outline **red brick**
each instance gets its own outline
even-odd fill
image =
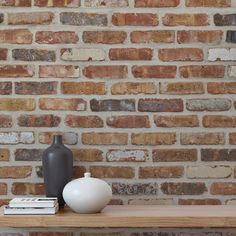
[[[9,49],[4,48],[0,48],[0,60],[7,60],[8,50]]]
[[[229,133],[229,144],[234,145],[236,144],[236,133]]]
[[[85,167],[80,165],[81,166],[73,166],[73,174],[72,178],[80,178],[84,177],[84,173],[86,172],[86,168]]]
[[[37,31],[35,37],[35,41],[40,44],[73,44],[77,43],[79,39],[77,34],[75,32],[71,31],[59,31],[55,32],[49,31]]]
[[[166,15],[162,18],[163,22],[163,25],[168,26],[206,26],[210,24],[209,16],[208,15],[203,13],[195,14],[179,14],[167,13],[169,14],[164,14]]]
[[[82,128],[102,128],[103,126],[103,121],[100,117],[96,116],[81,116],[71,115],[67,115],[65,119],[65,124],[70,127],[75,128],[75,127]]]
[[[51,0],[53,1],[49,0],[35,0],[34,3],[35,6],[42,7],[79,7],[80,5],[80,0]]]
[[[101,82],[96,83],[92,82],[62,82],[61,85],[61,92],[64,94],[84,94],[88,95],[95,94],[102,95],[106,94],[106,90],[105,83]]]
[[[186,6],[189,7],[230,7],[231,5],[231,0],[186,0]]]
[[[159,59],[162,61],[203,61],[204,57],[204,55],[202,49],[194,48],[170,48],[166,49],[160,49],[158,55]]]
[[[10,200],[12,199],[0,199],[0,207],[5,206],[3,205],[8,205]]]
[[[102,161],[103,159],[103,151],[102,151],[98,149],[74,149],[72,150],[73,154],[74,160],[79,161],[94,162],[98,161]]]
[[[155,115],[154,118],[154,123],[155,123],[157,127],[169,127],[167,128],[176,127],[198,127],[199,125],[199,123],[198,116],[194,115],[185,115],[165,116]]]
[[[8,77],[10,78],[27,77],[33,77],[34,73],[34,66],[30,65],[1,65],[0,68],[0,78],[4,78]]]
[[[105,44],[113,44],[124,43],[127,37],[127,33],[123,31],[84,31],[83,34],[83,40],[85,43],[89,43],[100,44],[98,43]]]
[[[150,60],[152,59],[153,51],[152,49],[148,48],[113,48],[109,50],[109,58],[112,60]]]
[[[88,66],[83,69],[83,74],[88,78],[96,78],[113,79],[117,79],[126,78],[128,75],[128,70],[127,66],[122,66],[124,65],[118,66],[114,66],[110,65],[112,66]]]
[[[129,179],[134,177],[134,169],[131,167],[125,167],[121,166],[117,167],[113,166],[91,166],[89,170],[90,170],[92,176],[96,177],[97,178],[120,178]]]
[[[0,183],[0,195],[6,195],[7,193],[7,184],[5,183]]]
[[[218,199],[208,198],[206,199],[179,199],[178,202],[179,205],[221,205],[221,201]]]
[[[210,188],[210,193],[213,195],[235,195],[236,193],[236,183],[230,182],[215,182],[214,184],[213,182]]]
[[[175,66],[133,66],[132,68],[132,72],[135,78],[175,78],[176,74],[177,67]]]
[[[153,146],[158,145],[170,145],[175,143],[176,141],[176,134],[174,133],[162,133],[158,132],[160,133],[132,133],[131,138],[131,143],[134,145],[149,145]]]
[[[0,128],[8,128],[12,127],[12,117],[10,115],[6,115],[2,114],[0,116]]]
[[[39,68],[39,77],[42,78],[78,78],[79,76],[79,68],[78,66],[68,65],[40,65]]]
[[[129,6],[129,1],[127,0],[121,0],[117,1],[111,0],[85,0],[84,2],[84,6],[87,7],[124,7]]]
[[[18,183],[13,183],[12,186],[11,190],[12,194],[17,195],[43,195],[45,194],[44,185],[43,183],[32,183],[16,182]]]
[[[29,236],[73,236],[73,233],[71,232],[29,232]],[[39,0],[41,1],[43,0]]]
[[[225,66],[221,65],[208,65],[204,66],[200,65],[193,65],[191,66],[182,66],[179,68],[180,74],[181,77],[186,78],[223,78],[225,73]]]
[[[181,31],[178,31],[177,35],[177,39],[178,43],[184,44],[193,43],[204,43],[215,44],[219,44],[222,40],[223,35],[223,31],[217,30],[206,31],[194,30],[185,30]]]
[[[216,115],[207,115],[203,117],[202,122],[204,127],[209,128],[215,128],[219,127],[222,128],[227,128],[227,127],[231,128],[236,127],[236,117],[234,116]]]
[[[208,93],[213,94],[236,94],[236,82],[220,82],[222,83],[209,82],[207,85],[207,89]]]
[[[175,32],[171,30],[162,30],[156,31],[153,30],[149,31],[135,31],[131,32],[130,36],[132,44],[133,43],[173,43],[175,40]]]
[[[48,24],[52,23],[53,17],[54,19],[54,14],[51,12],[34,12],[32,13],[8,13],[8,24],[11,25],[24,25],[28,24],[37,25]]]
[[[4,0],[6,1],[2,1],[0,4],[0,6],[11,7],[30,7],[31,5],[31,0]]]
[[[114,128],[150,128],[150,124],[148,116],[138,116],[125,115],[121,116],[112,116],[107,118],[106,121],[107,125]]]
[[[83,144],[92,145],[124,145],[128,143],[128,134],[124,133],[102,133],[103,132],[99,133],[92,132],[88,133],[82,133],[82,142]]]
[[[9,161],[10,157],[10,151],[8,149],[2,148],[0,150],[0,161]]]
[[[6,30],[0,30],[0,43],[15,44],[31,44],[33,39],[33,34],[27,29],[15,29],[13,30],[10,29]]]
[[[86,101],[82,99],[78,98],[67,99],[59,98],[40,98],[39,101],[39,108],[42,110],[63,110],[78,111],[82,111],[86,110]]]
[[[0,110],[15,111],[30,111],[35,110],[36,106],[35,100],[30,98],[25,99],[23,98],[1,98],[0,101]]]
[[[148,13],[114,13],[112,16],[112,24],[116,26],[126,26],[124,25],[133,26],[157,26],[158,24],[158,17],[156,14]]]
[[[0,95],[8,95],[12,94],[12,83],[10,82],[0,82]]]
[[[0,167],[0,178],[4,179],[7,178],[15,179],[22,178],[26,178],[30,176],[31,176],[32,171],[32,167],[30,166],[3,166],[5,167]]]
[[[164,0],[166,1],[160,0],[135,0],[135,7],[175,7],[179,5],[180,1],[178,0]]]

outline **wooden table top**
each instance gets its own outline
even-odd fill
[[[236,227],[236,206],[229,205],[205,206],[166,206],[148,205],[144,206],[136,205],[125,205],[123,206],[107,206],[101,213],[93,214],[77,214],[66,208],[61,210],[55,215],[3,215],[3,207],[0,208],[0,227],[15,227],[19,228],[40,227],[61,227],[65,228],[70,227],[91,227],[95,228],[104,227],[115,227],[119,228],[128,227],[142,228],[149,227],[183,227],[187,228],[196,227]]]

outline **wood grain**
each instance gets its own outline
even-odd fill
[[[58,214],[49,216],[39,215],[33,216],[31,215],[3,216],[3,207],[0,208],[0,227],[15,227],[19,228],[38,227],[61,227],[65,228],[70,227],[120,227],[133,227],[137,228],[150,227],[183,227],[187,228],[196,227],[236,227],[236,206],[227,206],[224,205],[220,206],[107,206],[101,213],[95,214],[77,214],[68,209],[61,210]]]

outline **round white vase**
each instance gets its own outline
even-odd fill
[[[104,181],[100,179],[96,178],[92,178],[90,173],[85,173],[83,178],[76,179],[68,183],[64,188],[63,192],[63,196],[64,200],[69,207],[74,211],[78,213],[98,213],[108,204],[112,197],[112,191],[110,186]]]

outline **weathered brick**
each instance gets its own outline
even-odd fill
[[[213,195],[235,195],[236,193],[236,183],[230,182],[215,182],[214,184],[213,182],[210,188],[210,193]]]
[[[229,199],[225,201],[225,205],[235,205],[235,199]]]
[[[74,44],[78,42],[79,40],[78,36],[75,32],[71,31],[58,31],[54,32],[50,31],[37,31],[35,35],[35,41],[40,44]]]
[[[232,104],[231,100],[222,98],[211,98],[207,99],[187,99],[186,102],[186,106],[187,110],[192,111],[226,111],[230,109],[232,105]]]
[[[21,115],[17,118],[18,122],[18,125],[22,127],[57,127],[60,123],[61,119],[60,117],[48,114],[49,115]]]
[[[6,30],[0,30],[0,43],[15,44],[31,44],[33,39],[33,34],[27,29],[15,29],[13,30],[10,29]]]
[[[77,144],[78,140],[78,134],[73,132],[63,132],[65,133],[59,132],[40,132],[38,136],[39,143],[46,144],[51,144],[53,140],[53,136],[56,135],[62,135],[63,141],[63,143],[69,145],[73,145]]]
[[[35,6],[42,7],[79,7],[80,5],[80,0],[64,0],[66,1],[62,0],[35,0],[34,3]]]
[[[106,90],[105,83],[101,82],[96,83],[92,82],[62,82],[61,85],[61,92],[64,94],[84,94],[89,95],[94,94],[101,95],[106,94]]]
[[[135,111],[135,100],[133,99],[121,99],[123,100],[112,99],[100,100],[92,99],[90,102],[90,107],[92,111]]]
[[[5,183],[0,183],[0,195],[6,195],[7,193],[7,184]]]
[[[112,149],[113,150],[109,150],[106,155],[106,160],[109,162],[145,162],[148,157],[148,152],[147,150],[137,149],[130,149],[126,150]]]
[[[120,95],[131,94],[156,94],[157,92],[157,88],[155,84],[147,82],[148,83],[134,82],[120,82],[112,85],[111,89],[111,93],[114,95],[116,94]]]
[[[82,128],[102,128],[103,126],[103,120],[98,116],[83,116],[71,115],[67,115],[65,119],[65,124],[70,127],[75,128],[75,127]]]
[[[206,31],[196,30],[183,30],[177,32],[177,39],[178,43],[184,44],[195,43],[202,43],[215,44],[219,44],[222,40],[223,35],[223,31],[217,30]]]
[[[165,116],[155,115],[154,118],[154,123],[155,123],[157,127],[169,127],[167,128],[176,127],[198,127],[199,125],[199,123],[198,116],[194,115],[185,115]]]
[[[210,24],[210,20],[208,15],[203,13],[193,14],[181,14],[167,13],[169,14],[164,14],[166,15],[162,18],[163,24],[163,25],[168,26],[206,26]]]
[[[186,0],[186,6],[189,7],[230,7],[231,5],[231,0]]]
[[[235,61],[236,59],[236,49],[234,48],[212,48],[208,50],[208,60],[211,61]]]
[[[160,133],[132,133],[131,136],[131,143],[134,145],[148,145],[152,146],[159,145],[171,145],[175,143],[176,141],[176,133],[170,133],[172,132],[166,133],[168,132],[164,133],[158,132]]]
[[[85,76],[88,78],[96,78],[113,79],[117,79],[126,78],[128,75],[128,70],[127,66],[122,66],[124,65],[119,66],[115,66],[111,65],[112,66],[89,66],[84,68],[83,71],[84,76]]]
[[[73,174],[72,178],[80,178],[84,177],[84,173],[86,172],[86,168],[83,166],[74,166],[73,169]]]
[[[153,50],[149,48],[113,48],[109,50],[109,56],[110,60],[151,60],[153,55]]]
[[[56,60],[56,56],[55,51],[50,50],[36,49],[13,49],[12,52],[12,56],[15,60],[28,61],[46,61],[51,62]]]
[[[37,25],[48,24],[52,23],[54,16],[55,15],[51,12],[31,12],[26,13],[8,13],[8,24],[11,25],[24,25],[28,24]]]
[[[150,128],[149,116],[138,116],[124,115],[122,116],[115,116],[107,117],[106,122],[108,126],[115,128]]]
[[[39,68],[39,77],[42,78],[78,78],[79,76],[79,68],[78,66],[68,65],[40,65]]]
[[[176,74],[177,67],[175,66],[133,66],[132,68],[132,72],[135,78],[175,78]]]
[[[142,112],[182,112],[183,110],[183,103],[182,99],[159,99],[152,98],[148,99],[139,99],[138,104],[138,110]]]
[[[111,0],[85,0],[84,5],[87,7],[125,7],[129,5],[129,1],[127,0],[121,0],[117,1]]]
[[[6,115],[2,114],[0,116],[0,128],[8,128],[12,127],[12,117],[10,115]]]
[[[236,43],[236,31],[233,31],[229,30],[228,32],[227,30],[226,41],[226,42],[231,43]]]
[[[193,65],[191,66],[182,66],[179,68],[180,74],[182,78],[223,78],[225,73],[225,66],[221,65]]]
[[[134,170],[132,167],[116,166],[90,166],[90,168],[89,169],[92,175],[93,176],[99,178],[120,178],[129,179],[134,177]]]
[[[186,170],[187,179],[188,178],[193,179],[197,179],[204,178],[202,179],[209,178],[228,178],[231,176],[232,172],[232,170],[230,166],[202,166],[198,165],[200,166],[188,166]]]
[[[64,48],[62,49],[61,50],[61,54],[60,56],[61,60],[68,61],[104,61],[106,57],[105,51],[103,49],[89,48],[67,48],[69,49]]]
[[[193,183],[189,182],[175,183],[168,182],[161,184],[161,189],[164,194],[173,195],[199,195],[204,193],[207,189],[205,185],[205,183],[197,182]]]
[[[157,26],[158,24],[158,18],[157,14],[147,13],[114,13],[112,16],[112,24],[116,26],[123,26],[127,25],[132,26]]]
[[[15,159],[15,161],[41,161],[42,159],[42,157],[44,149],[16,149],[14,153]]]
[[[32,172],[32,167],[30,166],[3,166],[5,167],[0,167],[0,178],[4,179],[7,178],[15,179],[20,178],[26,178],[30,176]]]
[[[179,205],[221,205],[221,201],[218,199],[208,198],[206,199],[179,199],[178,202]]]
[[[208,93],[213,94],[236,94],[236,82],[221,82],[217,83],[213,82],[209,82],[207,85],[207,89]]]
[[[214,22],[216,26],[235,26],[236,24],[236,20],[235,22],[236,16],[236,14],[225,14],[223,15],[218,13],[214,15]]]
[[[207,115],[203,117],[202,122],[204,127],[209,128],[216,128],[218,127],[225,128],[229,127],[230,128],[236,127],[236,117],[234,116],[216,115]]]
[[[34,143],[35,139],[34,134],[33,132],[1,132],[0,135],[0,144],[30,144]]]
[[[175,32],[171,30],[162,30],[156,31],[152,30],[150,31],[132,31],[130,35],[132,44],[133,43],[173,43],[175,39]]]
[[[60,20],[62,24],[69,25],[88,26],[88,25],[99,26],[107,26],[107,15],[105,14],[90,13],[74,12],[63,12],[61,13],[60,14]]]
[[[35,110],[36,105],[35,104],[35,100],[30,98],[25,99],[23,98],[1,98],[0,101],[0,110],[15,111],[30,111]]]
[[[162,49],[159,49],[158,54],[159,59],[162,61],[203,61],[204,57],[204,54],[202,49],[196,48],[166,48]]]
[[[229,133],[229,144],[233,145],[236,144],[236,133]]]
[[[32,65],[1,65],[0,68],[0,78],[5,78],[7,77],[11,78],[26,77],[33,77],[34,73],[34,66]]]
[[[103,159],[103,151],[102,151],[98,149],[72,149],[74,160],[79,161],[94,162],[98,161],[102,161]]]
[[[2,148],[0,150],[0,161],[9,161],[10,159],[10,151],[8,149]]]
[[[205,133],[201,132],[203,133],[181,133],[180,136],[180,141],[182,145],[194,145],[192,144],[199,145],[216,145],[225,144],[225,137],[224,133],[217,132],[215,133]]]
[[[178,0],[164,0],[166,1],[158,0],[135,0],[135,7],[152,7],[150,8],[155,7],[175,7],[179,5],[180,1]]]
[[[63,110],[78,111],[82,111],[86,110],[86,101],[80,98],[65,99],[59,98],[40,98],[39,101],[39,108],[42,110]]]
[[[15,92],[16,94],[31,95],[35,95],[52,94],[56,94],[57,92],[57,82],[16,82],[15,85]]]
[[[203,94],[204,92],[204,87],[203,83],[199,82],[168,82],[162,82],[164,83],[159,83],[159,90],[161,94],[179,94],[183,95],[188,94]]]
[[[127,33],[123,31],[84,31],[83,34],[83,40],[85,43],[104,44],[113,44],[124,43],[127,37]]]
[[[228,66],[228,73],[229,77],[231,77],[235,78],[236,76],[236,66]]]
[[[183,176],[184,172],[184,167],[182,166],[160,166],[156,167],[152,166],[148,166],[144,167],[140,167],[139,170],[139,178],[143,179],[150,178],[180,178]]]
[[[12,194],[17,195],[43,195],[45,194],[44,185],[43,183],[32,183],[20,182],[16,182],[18,183],[13,183],[12,186],[11,190]]]
[[[92,145],[123,145],[127,144],[128,140],[128,134],[124,133],[109,133],[101,132],[99,133],[91,132],[89,133],[82,133],[82,142],[83,144]]]
[[[12,94],[12,83],[10,82],[0,82],[0,95],[8,95]]]
[[[154,162],[175,162],[179,161],[183,162],[190,161],[196,161],[197,159],[197,150],[195,149],[184,149],[181,148],[177,149],[154,149],[152,152],[152,158]]]
[[[9,49],[4,48],[0,48],[0,60],[7,60],[8,50]]]
[[[118,183],[112,183],[112,190],[114,195],[135,195],[157,195],[158,191],[158,187],[157,183]]]
[[[31,0],[4,0],[6,1],[1,1],[0,4],[0,6],[5,7],[29,7],[31,6]]]
[[[208,149],[201,149],[201,160],[204,161],[236,161],[236,150],[234,149],[210,149],[206,148]]]

